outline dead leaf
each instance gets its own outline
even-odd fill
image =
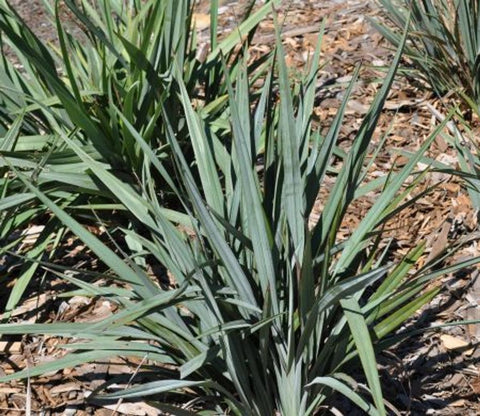
[[[470,344],[466,341],[461,338],[452,336],[447,334],[444,334],[439,337],[445,349],[450,350],[454,350],[464,348],[469,346]],[[473,348],[472,348],[464,352],[467,356],[473,354]]]
[[[121,414],[129,415],[134,416],[157,416],[160,414],[159,410],[143,402],[137,403],[126,403],[107,405],[103,404],[102,407],[111,410],[115,411]],[[92,402],[96,403],[95,401]]]
[[[448,242],[448,236],[452,223],[452,218],[447,218],[438,232],[438,233],[434,238],[431,244],[431,250],[426,262],[427,263],[436,258],[440,254],[444,251],[447,246]]]

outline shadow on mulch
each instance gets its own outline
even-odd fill
[[[462,296],[465,292],[465,287],[450,291],[450,296],[437,306],[424,309],[413,325],[408,327],[404,332],[421,331],[425,328],[425,332],[412,336],[397,344],[379,356],[379,364],[383,366],[382,377],[385,397],[404,415],[418,416],[423,415],[479,415],[480,408],[474,409],[470,407],[472,403],[478,403],[480,390],[474,386],[479,383],[479,376],[477,371],[471,371],[479,362],[480,356],[479,343],[474,344],[453,350],[447,350],[440,341],[440,335],[452,331],[458,332],[463,327],[459,325],[435,330],[428,330],[427,323],[438,322],[445,323],[445,315],[456,306],[460,307],[462,303]],[[458,279],[455,275],[451,280]],[[467,407],[462,409],[464,402]]]
[[[473,343],[465,347],[449,350],[442,345],[440,335],[454,332],[456,334],[462,333],[461,325],[432,330],[428,328],[429,323],[449,323],[445,318],[445,314],[451,314],[451,309],[459,309],[465,302],[466,285],[449,292],[449,297],[442,291],[442,301],[436,306],[427,306],[412,323],[403,328],[398,334],[413,334],[377,355],[384,399],[388,402],[387,409],[389,415],[415,416],[434,415],[457,415],[472,416],[480,414],[480,405],[476,406],[480,399],[480,375],[476,369],[480,360],[480,342]],[[344,397],[338,394],[331,406],[343,415],[360,416],[365,414]],[[462,270],[450,278],[445,284],[460,279],[465,279],[466,271]],[[352,376],[359,384],[366,385],[364,374],[360,371]],[[359,388],[361,394],[366,393]],[[466,337],[456,335],[461,339]],[[332,414],[338,414],[333,409]]]

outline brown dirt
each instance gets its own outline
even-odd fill
[[[342,129],[340,146],[347,151],[350,147],[363,117],[379,86],[378,79],[384,77],[383,67],[388,66],[393,56],[388,46],[369,24],[366,16],[379,17],[379,10],[373,1],[341,0],[312,0],[308,1],[286,1],[280,11],[280,20],[284,19],[284,43],[287,50],[289,67],[299,71],[305,66],[316,42],[321,21],[327,16],[327,22],[322,51],[326,63],[320,72],[318,106],[315,111],[317,127],[322,130],[327,128],[339,105],[344,89],[356,65],[362,64],[360,80],[354,91]],[[480,376],[478,359],[480,352],[475,345],[478,339],[477,328],[456,326],[411,338],[381,354],[380,359],[385,395],[401,415],[479,415]],[[123,376],[127,378],[137,370],[138,361],[125,361],[120,359],[112,362],[86,365],[37,378],[28,387],[23,381],[0,385],[0,414],[13,415],[24,414],[28,396],[34,411],[47,415],[111,415],[115,409],[126,414],[158,414],[143,403],[139,403],[137,409],[128,409],[125,404],[111,403],[104,405],[83,403],[87,394],[107,379]],[[416,204],[392,220],[393,257],[399,259],[421,240],[426,240],[428,249],[424,262],[431,253],[435,254],[455,238],[469,236],[477,229],[476,219],[465,189],[453,178],[438,174],[427,176],[415,193],[439,181],[445,181],[436,190],[419,199]],[[395,164],[400,167],[404,160],[398,150],[416,151],[438,123],[427,104],[445,113],[439,101],[401,79],[394,84],[380,121],[374,145],[379,142],[383,134],[388,134],[386,150],[369,174],[373,177],[386,174]],[[437,284],[445,287],[440,295],[426,308],[418,314],[418,322],[424,326],[471,318],[476,299],[478,268],[473,268],[460,274],[443,276]],[[34,295],[21,306],[26,310],[46,310],[63,320],[98,319],[111,312],[113,305],[100,299],[75,298],[67,302],[60,302],[47,295],[43,297]],[[33,336],[26,344],[24,337],[2,346],[4,360],[0,367],[0,373],[7,373],[30,364],[53,359],[58,339]],[[34,31],[49,41],[55,40],[51,26],[47,22],[38,1],[10,0]],[[354,229],[378,195],[369,194],[355,205],[341,229],[345,237]],[[223,3],[221,22],[225,31],[234,28],[244,1]],[[272,21],[261,22],[258,35],[252,47],[252,54],[261,53],[271,47]],[[455,166],[457,162],[455,152],[439,137],[428,156]],[[201,1],[198,10],[199,40],[206,41],[209,27],[204,14],[208,9],[208,1]],[[467,258],[479,255],[475,240],[457,255]],[[339,399],[337,407],[349,416],[358,413],[344,401]],[[319,197],[315,215],[320,213],[325,189]]]

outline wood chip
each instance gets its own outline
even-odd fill
[[[433,239],[431,243],[431,250],[429,255],[426,261],[428,263],[435,258],[444,251],[447,246],[448,242],[448,236],[452,223],[452,218],[447,218],[442,225],[438,233]]]
[[[210,16],[209,14],[199,13],[194,13],[192,19],[193,25],[198,31],[202,31],[208,29],[210,26]]]
[[[19,354],[21,351],[21,342],[0,341],[0,354]]]

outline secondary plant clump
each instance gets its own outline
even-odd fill
[[[408,23],[408,35],[404,53],[416,71],[410,74],[412,79],[420,79],[438,95],[442,97],[447,94],[452,94],[474,113],[480,116],[480,66],[480,36],[480,7],[478,1],[466,0],[424,0],[420,1],[400,0],[377,0],[385,12],[385,16],[388,23],[382,24],[372,21],[379,31],[395,48],[400,45],[404,29]]]

